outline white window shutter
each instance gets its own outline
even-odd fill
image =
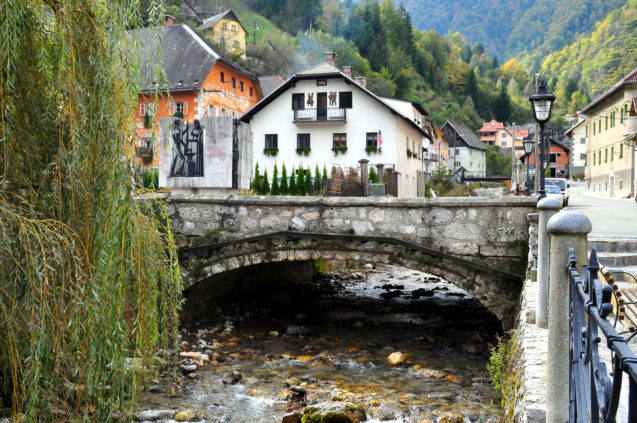
[[[145,116],[145,103],[140,103],[139,108],[139,115],[141,116]]]
[[[171,115],[171,116],[175,114],[175,104],[174,102],[170,102],[169,105],[169,115]]]
[[[186,115],[188,114],[188,104],[189,103],[185,102],[183,104],[183,114]]]
[[[147,110],[149,115],[154,116],[154,108],[155,104],[153,103],[148,103],[146,104],[146,108]]]

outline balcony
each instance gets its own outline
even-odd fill
[[[438,154],[430,153],[429,154],[425,153],[424,154],[424,161],[429,162],[438,162],[439,158],[439,156]]]
[[[315,108],[311,109],[306,109],[294,110],[294,123],[332,122],[346,122],[346,109],[342,108]]]

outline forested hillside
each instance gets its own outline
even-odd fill
[[[542,64],[541,73],[549,78],[551,85],[560,99],[569,103],[571,112],[583,106],[583,98],[571,89],[577,86],[593,98],[614,84],[633,69],[637,68],[637,0],[628,0],[623,8],[610,12],[603,21],[595,25],[591,32],[574,43],[563,48],[547,56]]]
[[[518,56],[522,53],[527,59],[524,64],[533,72],[546,55],[571,43],[577,39],[578,35],[589,32],[595,23],[603,18],[610,11],[618,8],[625,4],[627,0],[520,0],[516,1],[504,0],[450,0],[446,1],[428,0],[405,0],[405,6],[414,18],[414,26],[422,30],[434,29],[442,34],[457,31],[470,43],[483,42],[491,54],[497,54],[498,58],[505,59]]]

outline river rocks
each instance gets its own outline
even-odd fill
[[[135,421],[158,421],[162,420],[171,419],[175,414],[175,410],[145,410],[140,412],[135,415]]]
[[[191,420],[195,418],[195,414],[191,411],[179,411],[181,412],[177,412],[173,417],[173,421],[174,420],[178,422],[185,422]]]
[[[463,423],[464,421],[464,417],[460,414],[456,412],[448,412],[443,415],[437,417],[437,423]]]
[[[243,377],[241,373],[236,370],[232,370],[232,371],[225,374],[222,378],[222,382],[225,384],[231,384],[233,385],[238,383],[242,378]]]
[[[297,411],[288,414],[283,417],[281,423],[301,423],[302,419],[302,413]]]
[[[302,418],[302,423],[359,423],[367,420],[367,416],[363,407],[357,404],[329,403],[319,403],[310,407],[306,407],[303,411]]]
[[[417,375],[428,378],[433,378],[440,379],[445,377],[448,375],[444,372],[439,370],[426,368],[419,371]]]
[[[201,354],[197,352],[180,352],[179,357],[182,359],[187,359],[200,360],[201,358]]]
[[[304,335],[308,333],[309,333],[309,329],[303,326],[293,325],[288,325],[286,329],[286,333],[289,335]]]
[[[391,354],[390,354],[387,359],[388,364],[393,365],[391,366],[396,366],[405,362],[406,358],[404,354],[401,352],[395,352]]]
[[[197,369],[197,365],[195,364],[181,364],[180,367],[182,374],[187,375],[196,371]]]

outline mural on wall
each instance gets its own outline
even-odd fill
[[[330,106],[336,106],[337,93],[335,91],[331,91],[328,97],[330,102]]]
[[[306,104],[311,107],[314,105],[314,99],[313,97],[314,93],[308,93],[307,96],[307,100]]]
[[[199,177],[203,176],[203,145],[202,136],[203,132],[199,120],[195,120],[192,125],[187,122],[184,130],[181,129],[183,120],[175,119],[171,133],[173,144],[173,154],[170,177]]]

